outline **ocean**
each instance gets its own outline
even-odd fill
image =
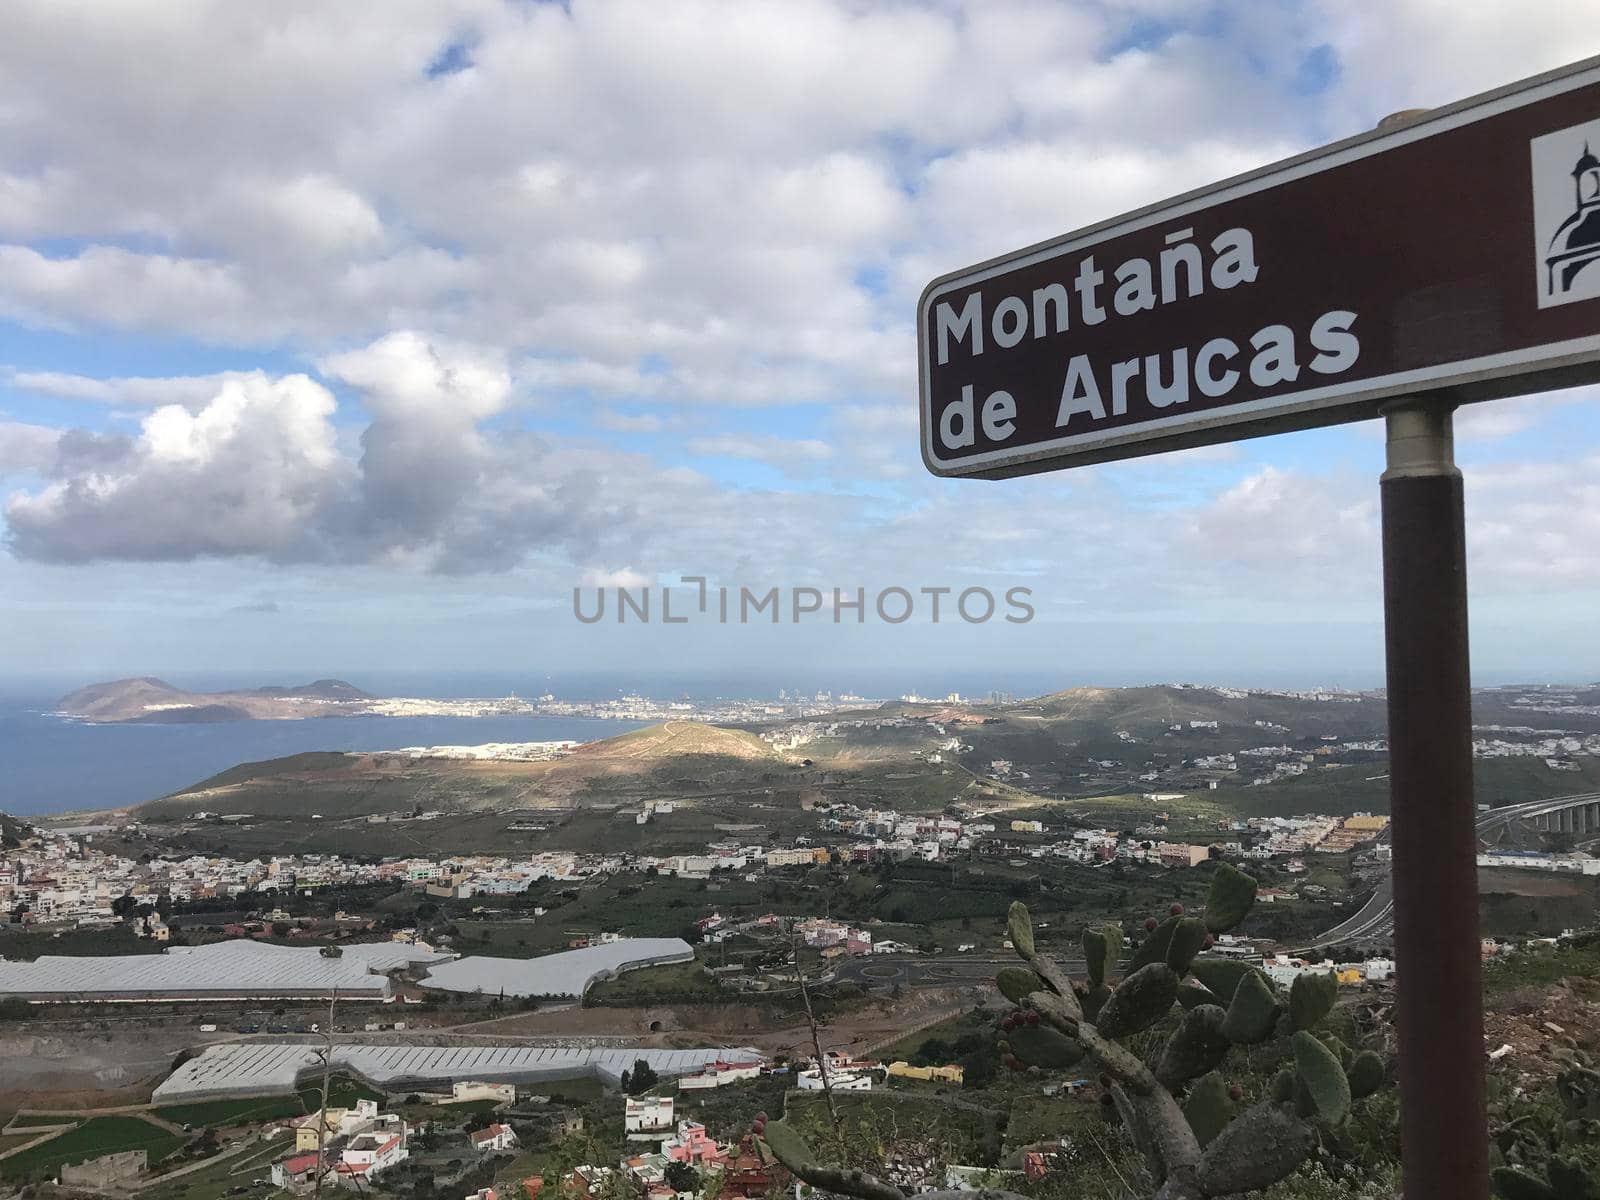
[[[22,815],[105,808],[147,801],[190,785],[237,764],[320,750],[377,750],[426,745],[604,739],[641,726],[640,722],[591,718],[504,716],[472,718],[430,717],[358,717],[179,725],[86,724],[49,715],[55,698],[0,699],[0,811]]]
[[[92,725],[51,716],[58,699],[91,679],[0,679],[0,810],[20,815],[107,808],[143,802],[184,788],[235,765],[310,751],[398,749],[405,746],[604,739],[638,727],[643,723],[610,719],[522,716],[466,718],[432,717],[359,717],[180,725]],[[486,673],[318,672],[280,670],[271,672],[198,674],[185,672],[165,676],[174,685],[199,691],[308,682],[319,675],[340,677],[377,695],[434,698],[536,696],[547,690],[566,700],[605,700],[633,690],[653,698],[703,700],[778,696],[780,689],[810,694],[820,689],[851,690],[866,696],[896,696],[915,686],[928,695],[995,685],[984,675],[900,670],[833,675],[820,671],[659,677],[637,671],[581,674]],[[1048,690],[1041,680],[1009,681],[1018,692],[1032,684],[1035,694]]]

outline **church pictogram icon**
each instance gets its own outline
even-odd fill
[[[1549,274],[1547,286],[1552,294],[1567,293],[1580,272],[1600,261],[1600,162],[1585,141],[1583,151],[1571,172],[1574,184],[1574,210],[1560,226],[1552,240],[1546,262]]]
[[[1600,119],[1582,125],[1533,138],[1530,144],[1539,307],[1544,308],[1600,297],[1600,154]]]

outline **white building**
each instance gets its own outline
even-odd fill
[[[516,1097],[516,1085],[509,1083],[495,1083],[479,1081],[457,1081],[452,1084],[452,1091],[449,1103],[468,1103],[489,1100],[497,1104],[506,1104],[514,1102]]]
[[[873,1084],[870,1072],[835,1068],[828,1071],[827,1082],[830,1089],[836,1091],[867,1091],[872,1089]],[[800,1072],[796,1078],[796,1086],[802,1090],[823,1090],[823,1075],[821,1069],[814,1067]]]
[[[470,1133],[469,1140],[474,1150],[480,1154],[512,1149],[518,1144],[518,1140],[510,1125],[496,1123]]]
[[[347,1178],[370,1178],[390,1168],[408,1157],[404,1133],[399,1131],[363,1133],[353,1137],[343,1150],[340,1162],[335,1168],[336,1175]]]
[[[680,1090],[708,1090],[745,1080],[759,1077],[762,1064],[758,1061],[719,1061],[708,1066],[705,1070],[696,1074],[681,1076],[678,1082]]]
[[[674,1098],[646,1096],[625,1098],[625,1132],[629,1134],[641,1133],[670,1132],[674,1127]]]

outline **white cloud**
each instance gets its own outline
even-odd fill
[[[657,574],[694,564],[740,576],[804,573],[912,578],[937,570],[1025,573],[1076,602],[1121,613],[1223,598],[1249,579],[1306,604],[1367,595],[1376,572],[1375,486],[1336,474],[1246,469],[1232,447],[1168,457],[1159,491],[1129,470],[988,485],[928,481],[916,456],[912,301],[931,276],[1364,128],[1390,108],[1436,102],[1600,49],[1582,6],[1347,5],[1258,6],[1245,18],[1175,0],[1069,4],[1030,0],[941,0],[941,4],[700,0],[518,5],[485,0],[388,0],[380,22],[363,6],[228,5],[77,8],[27,0],[8,9],[0,78],[0,316],[32,325],[282,349],[354,395],[337,424],[329,390],[306,378],[245,371],[146,379],[21,370],[14,390],[150,411],[132,438],[0,425],[0,461],[48,478],[6,507],[15,551],[53,561],[241,556],[440,571],[531,569]],[[1551,481],[1580,496],[1585,480],[1555,462],[1470,482],[1475,528],[1475,587],[1589,580],[1596,540],[1580,505],[1551,500]],[[807,490],[733,488],[693,469],[525,428],[551,414],[597,435],[691,431],[690,453],[771,464]],[[1457,419],[1463,442],[1503,439],[1547,421],[1548,399],[1469,406]],[[736,431],[754,421],[723,407],[814,405],[800,439]],[[1295,72],[1324,41],[1332,47],[1333,84],[1317,97],[1301,95]],[[472,68],[433,80],[425,69],[449,43],[470,41]]]
[[[828,443],[815,439],[794,439],[764,435],[730,434],[689,439],[688,450],[693,456],[722,457],[751,460],[776,467],[787,475],[810,474],[816,464],[832,458],[833,449]]]
[[[37,493],[13,495],[5,510],[14,549],[21,555],[49,561],[80,562],[106,558],[156,559],[248,554],[288,557],[302,552],[310,520],[324,508],[342,476],[330,420],[336,403],[327,390],[303,375],[269,381],[255,378],[225,381],[212,401],[196,414],[176,404],[158,408],[145,417],[138,438],[109,438],[67,433],[61,440],[48,484]]]
[[[141,254],[109,246],[92,246],[68,257],[48,257],[27,246],[0,245],[0,315],[45,325],[68,327],[99,324],[120,330],[157,331],[186,330],[201,337],[216,337],[226,341],[268,339],[283,329],[273,322],[259,323],[244,316],[249,293],[232,264],[160,254]]]
[[[140,408],[166,404],[178,404],[192,409],[210,401],[224,384],[237,381],[265,383],[269,377],[261,371],[229,371],[199,376],[98,378],[62,372],[42,371],[12,371],[8,382],[16,389],[40,395]]]
[[[53,428],[25,423],[0,421],[0,476],[25,472],[36,473],[43,472],[54,460],[61,432]]]
[[[626,567],[609,570],[598,568],[589,568],[582,573],[581,580],[582,586],[588,588],[641,588],[649,586],[653,581],[652,577]]]
[[[596,415],[595,422],[599,427],[613,432],[626,433],[656,433],[665,428],[665,424],[659,416],[649,413],[628,414],[605,408]]]

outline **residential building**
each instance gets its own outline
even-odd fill
[[[625,1098],[625,1132],[630,1135],[637,1134],[666,1133],[674,1127],[674,1101],[672,1097],[643,1096]]]
[[[913,1066],[904,1061],[897,1061],[890,1064],[886,1069],[888,1075],[897,1077],[929,1081],[949,1082],[959,1084],[963,1082],[965,1070],[959,1065],[954,1064],[942,1066]]]
[[[512,1149],[518,1144],[518,1138],[509,1124],[495,1123],[469,1133],[468,1139],[474,1151],[481,1154]]]
[[[685,1120],[678,1123],[676,1135],[665,1140],[661,1143],[661,1152],[669,1161],[686,1163],[696,1167],[721,1166],[727,1155],[707,1133],[703,1123]]]
[[[403,1129],[402,1131],[361,1133],[350,1139],[341,1153],[340,1160],[334,1167],[335,1176],[345,1179],[366,1179],[380,1174],[408,1157]]]
[[[314,1151],[310,1153],[295,1153],[273,1164],[270,1172],[272,1183],[276,1187],[293,1191],[308,1190],[314,1186],[317,1173],[318,1156]]]
[[[678,1084],[680,1090],[687,1091],[712,1089],[743,1080],[755,1078],[760,1075],[762,1065],[759,1061],[741,1062],[727,1062],[719,1060],[698,1073],[679,1077]]]
[[[516,1089],[513,1083],[494,1083],[479,1081],[457,1081],[452,1084],[452,1091],[449,1103],[469,1103],[488,1100],[498,1104],[510,1104],[516,1100]]]

